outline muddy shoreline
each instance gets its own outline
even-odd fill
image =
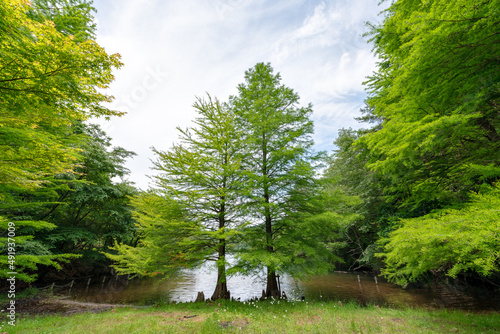
[[[124,307],[141,308],[148,307],[146,306],[141,306],[118,304],[97,303],[89,302],[82,302],[63,298],[51,297],[34,297],[32,298],[16,300],[16,313],[23,315],[40,315],[49,314],[69,315],[81,313],[94,313],[106,311],[111,309]]]

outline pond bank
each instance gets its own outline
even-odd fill
[[[101,312],[116,308],[124,307],[135,308],[143,308],[146,306],[123,305],[117,304],[86,302],[82,302],[74,300],[70,300],[56,296],[46,297],[39,297],[17,300],[16,303],[16,313],[28,316],[57,314],[62,315],[69,315],[79,313],[90,313]]]
[[[491,310],[500,310],[500,291],[477,287],[464,287],[442,284],[424,288],[402,288],[374,275],[354,273],[334,273],[322,276],[316,276],[304,281],[296,280],[283,275],[280,280],[281,288],[290,298],[299,299],[303,296],[309,301],[314,300],[318,301],[339,300],[343,302],[354,301],[360,304],[373,304],[390,307],[404,307],[443,308],[469,310],[479,312]],[[54,293],[69,295],[69,299],[85,302],[140,305],[163,304],[171,302],[189,302],[195,300],[198,292],[204,292],[205,296],[211,296],[215,287],[216,273],[207,268],[195,270],[189,270],[176,277],[163,281],[151,279],[124,281],[98,278],[92,281],[97,283],[90,286],[86,285],[87,280],[76,282],[72,288],[54,289]],[[265,281],[255,277],[233,276],[228,279],[228,288],[231,292],[231,296],[242,301],[261,296],[262,290],[265,286]]]
[[[218,332],[259,333],[302,333],[306,332],[329,333],[499,333],[500,323],[500,314],[494,312],[479,314],[473,314],[462,311],[431,310],[402,308],[389,308],[374,306],[361,306],[355,303],[326,302],[268,301],[243,302],[225,301],[194,303],[162,304],[141,309],[116,305],[106,304],[96,309],[94,303],[74,303],[70,301],[59,301],[55,304],[70,308],[76,307],[87,308],[86,313],[74,313],[61,312],[54,314],[35,315],[31,314],[19,314],[16,325],[15,333],[180,333],[214,333]]]

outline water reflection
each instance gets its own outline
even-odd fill
[[[308,300],[340,300],[345,301],[354,300],[362,304],[373,304],[387,306],[413,306],[439,308],[443,307],[472,310],[500,310],[500,297],[498,291],[495,295],[490,291],[476,290],[464,292],[444,285],[428,289],[403,289],[378,277],[378,285],[373,275],[363,274],[359,275],[350,273],[333,273],[325,276],[317,276],[305,281],[296,280],[286,276],[280,278],[281,288],[289,298],[299,299],[303,296]],[[84,301],[147,305],[162,302],[188,302],[194,300],[198,291],[203,291],[207,298],[211,296],[215,287],[216,272],[207,265],[197,270],[186,270],[179,277],[165,281],[143,280],[135,280],[128,282],[111,280],[104,285],[91,287],[87,290],[83,288],[74,288],[71,293],[72,298]],[[264,277],[249,277],[238,275],[228,278],[228,288],[231,292],[231,297],[242,301],[261,296],[265,283]]]

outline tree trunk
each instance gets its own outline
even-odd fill
[[[274,268],[267,266],[267,282],[266,295],[268,298],[272,297],[279,298],[279,289],[277,281],[276,273]],[[268,208],[266,208],[266,244],[267,242],[266,248],[268,252],[272,254],[274,251],[272,234],[272,226],[270,214]],[[266,196],[266,200],[268,199]]]
[[[266,230],[266,249],[270,254],[274,253],[273,236],[272,222],[271,213],[269,207],[270,202],[267,187],[266,188],[264,193],[265,205],[265,212],[266,220],[265,218]],[[268,266],[267,269],[267,282],[266,295],[269,299],[270,297],[279,298],[280,295],[275,269]]]
[[[264,206],[265,223],[266,231],[266,249],[270,254],[274,253],[272,219],[270,208],[270,199],[268,182],[267,177],[268,177],[267,162],[267,156],[266,137],[264,132],[262,139],[264,144],[262,154],[263,159],[262,170],[262,175],[264,178],[263,190]],[[267,280],[266,295],[268,298],[272,297],[279,298],[279,289],[277,281],[276,273],[274,268],[267,266]]]
[[[217,266],[218,271],[217,284],[215,290],[211,298],[212,300],[223,299],[230,299],[229,291],[227,289],[227,284],[225,266],[226,240],[222,238],[219,241],[218,255]],[[219,218],[219,229],[224,228],[225,224],[225,204],[223,200],[221,207],[221,212]]]
[[[211,298],[212,300],[223,299],[230,299],[229,291],[227,289],[227,284],[225,266],[225,244],[219,248],[219,257],[217,263],[218,271],[217,284],[214,292]],[[221,239],[220,242],[224,242]]]
[[[215,286],[215,290],[212,296],[212,300],[223,299],[230,299],[229,292],[227,289],[226,274],[226,270],[225,257],[224,255],[221,257],[219,252],[219,259],[217,262],[217,285]]]
[[[273,297],[276,298],[280,298],[279,288],[278,286],[276,272],[272,269],[269,267],[267,267],[268,274],[267,275],[267,281],[266,296],[269,298]]]

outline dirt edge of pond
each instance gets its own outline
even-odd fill
[[[119,304],[111,304],[87,302],[83,302],[71,300],[51,298],[32,298],[30,299],[25,299],[16,301],[16,310],[19,314],[30,315],[56,314],[67,315],[82,313],[93,313],[106,311],[114,308],[127,307],[139,308],[139,306]]]

